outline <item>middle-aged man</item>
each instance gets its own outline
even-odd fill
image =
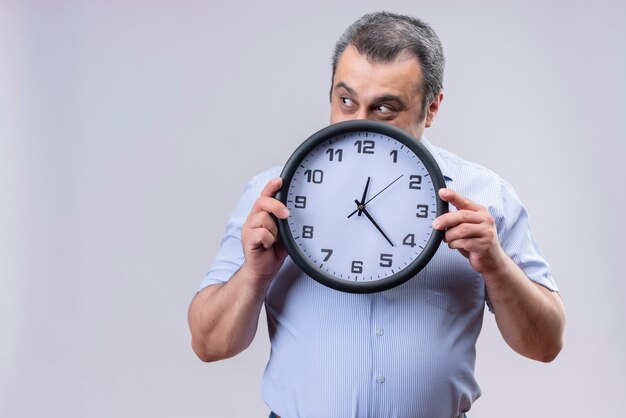
[[[272,348],[263,381],[263,400],[280,417],[404,417],[443,418],[463,417],[480,393],[474,374],[475,344],[481,328],[485,301],[493,312],[504,340],[519,354],[541,361],[552,361],[561,350],[564,325],[564,311],[548,266],[530,233],[527,214],[510,185],[486,169],[430,144],[423,136],[424,129],[431,126],[442,102],[444,57],[439,39],[430,26],[415,18],[381,12],[363,16],[347,29],[335,47],[331,90],[331,123],[354,119],[369,119],[390,123],[412,134],[432,153],[443,172],[447,188],[440,190],[440,197],[451,204],[451,211],[434,220],[434,228],[445,231],[445,243],[418,277],[390,290],[373,294],[348,294],[326,288],[303,274],[288,257],[277,237],[277,227],[272,215],[284,219],[289,215],[287,209],[272,196],[281,188],[280,166],[256,176],[248,185],[230,219],[219,252],[190,307],[189,316],[193,349],[204,362],[232,357],[247,348],[254,337],[262,306],[265,302]]]

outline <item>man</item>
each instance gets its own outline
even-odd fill
[[[277,226],[272,216],[284,219],[289,215],[286,207],[272,196],[281,188],[280,166],[253,178],[232,215],[218,254],[189,310],[193,349],[204,362],[234,356],[249,346],[255,334],[261,308],[265,302],[272,348],[263,383],[263,400],[281,417],[463,417],[480,393],[474,377],[475,343],[480,331],[485,300],[494,313],[503,338],[517,353],[541,361],[552,361],[561,349],[565,314],[548,267],[529,232],[526,213],[509,185],[490,171],[431,145],[423,136],[424,129],[431,126],[442,102],[443,54],[439,39],[429,26],[417,19],[388,13],[374,13],[361,18],[346,30],[335,47],[331,92],[331,123],[353,119],[372,119],[396,125],[424,143],[440,165],[448,187],[440,191],[441,198],[449,202],[453,209],[435,220],[433,227],[445,231],[445,242],[419,276],[393,289],[374,294],[354,295],[328,289],[303,274],[288,257],[277,237]]]

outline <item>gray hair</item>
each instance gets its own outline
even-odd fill
[[[421,66],[423,77],[422,120],[426,115],[426,109],[443,89],[443,76],[445,61],[442,45],[434,30],[426,23],[413,17],[386,12],[378,12],[364,15],[345,30],[337,42],[332,59],[332,75],[331,92],[338,60],[348,45],[353,45],[359,53],[365,55],[372,61],[387,63],[395,59],[402,53],[407,53],[417,58]]]

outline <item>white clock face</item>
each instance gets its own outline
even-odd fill
[[[438,215],[437,184],[424,162],[404,143],[385,134],[362,130],[358,130],[332,136],[300,155],[290,178],[284,201],[290,212],[287,224],[293,241],[290,253],[299,252],[298,258],[305,260],[316,274],[336,282],[341,290],[353,291],[348,287],[357,282],[357,292],[378,290],[376,283],[397,277],[423,255],[436,231],[432,227],[432,222]]]

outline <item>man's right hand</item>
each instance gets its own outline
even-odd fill
[[[278,229],[274,216],[285,220],[288,216],[288,210],[282,203],[273,197],[282,186],[282,179],[277,178],[268,182],[253,206],[246,220],[242,226],[242,245],[245,259],[241,268],[225,283],[208,286],[199,292],[192,302],[189,312],[189,324],[192,335],[192,346],[197,355],[204,361],[215,361],[233,356],[247,348],[254,338],[259,320],[259,316],[269,284],[283,263],[287,254],[285,248],[278,241]]]
[[[255,202],[242,228],[242,244],[245,260],[241,270],[245,272],[247,277],[258,282],[259,285],[268,285],[283,264],[287,254],[285,249],[278,239],[278,230],[276,222],[273,216],[280,219],[287,219],[289,212],[285,205],[273,196],[282,188],[282,178],[275,178],[268,182]]]

